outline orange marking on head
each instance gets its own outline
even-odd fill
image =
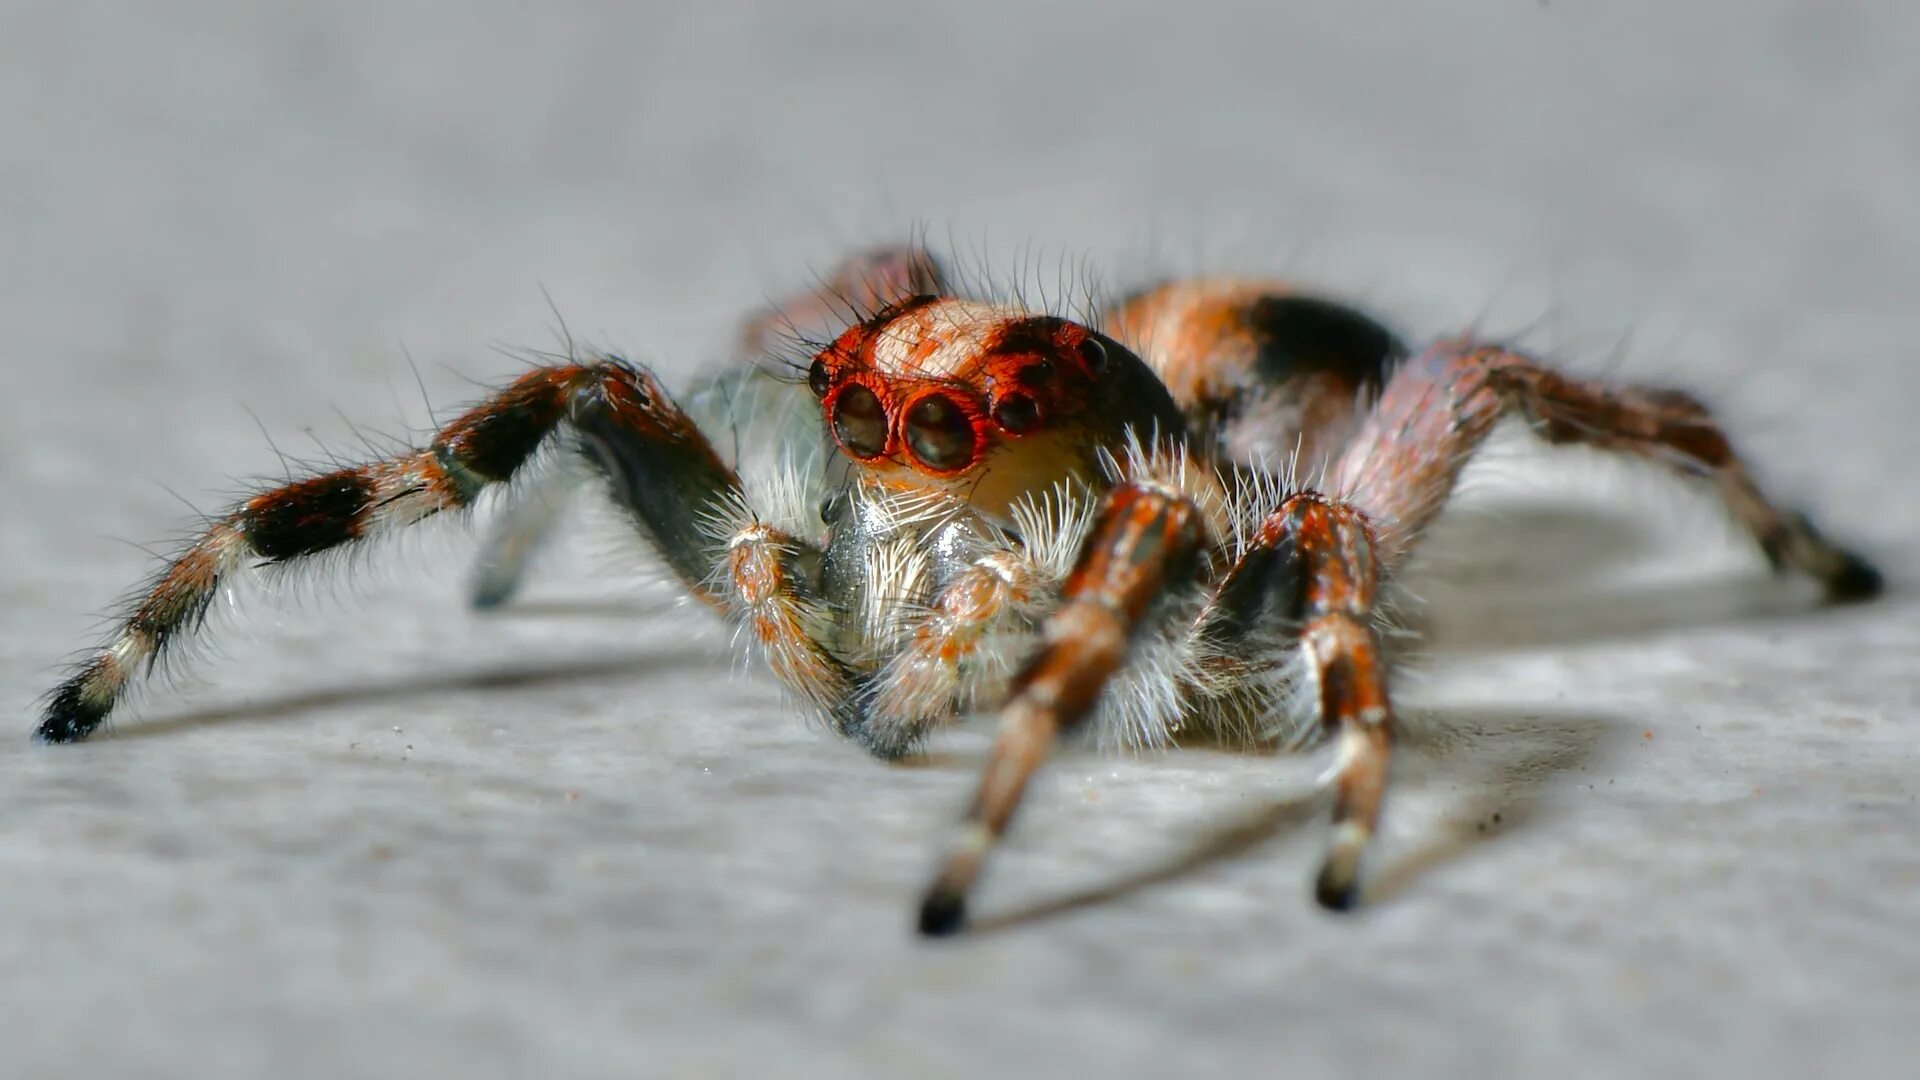
[[[914,296],[849,329],[815,358],[807,382],[821,402],[827,429],[842,451],[883,482],[910,487],[945,487],[978,504],[1008,503],[1022,491],[1037,490],[1071,473],[1091,473],[1095,447],[1117,445],[1126,420],[1141,407],[1114,408],[1099,399],[1104,377],[1123,350],[1086,328],[1060,318],[962,300]],[[981,493],[982,481],[1008,489]]]

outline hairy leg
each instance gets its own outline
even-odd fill
[[[474,608],[484,610],[502,606],[520,587],[533,556],[549,538],[576,489],[584,479],[565,465],[560,464],[528,481],[522,490],[502,508],[499,519],[487,533],[479,555],[475,560],[469,586],[469,600]]]
[[[131,686],[176,646],[199,630],[215,597],[232,576],[254,566],[310,567],[313,557],[345,550],[439,513],[468,507],[484,490],[511,480],[559,434],[570,435],[590,464],[609,479],[613,495],[688,590],[712,605],[724,603],[707,580],[722,551],[705,520],[714,501],[737,495],[739,481],[648,373],[618,358],[535,369],[442,428],[426,448],[373,463],[344,468],[264,491],[212,520],[204,532],[147,585],[108,641],[49,695],[37,735],[50,743],[82,740],[102,723]]]
[[[1379,572],[1368,522],[1357,508],[1310,492],[1292,496],[1263,521],[1208,602],[1195,626],[1207,655],[1221,657],[1235,668],[1222,674],[1222,684],[1245,697],[1233,707],[1268,712],[1264,734],[1274,730],[1272,714],[1298,708],[1303,717],[1280,716],[1280,726],[1314,721],[1337,740],[1333,818],[1327,854],[1317,881],[1316,896],[1325,907],[1345,910],[1357,902],[1359,859],[1376,829],[1386,785],[1393,717],[1387,690],[1387,669],[1373,615]],[[1291,681],[1303,676],[1307,695],[1296,695]],[[1304,662],[1298,668],[1286,660],[1295,648]]]
[[[1498,346],[1460,340],[1440,344],[1406,361],[1388,383],[1379,403],[1346,450],[1335,472],[1337,489],[1366,511],[1378,532],[1382,558],[1390,564],[1406,553],[1449,498],[1461,469],[1502,417],[1517,414],[1548,442],[1581,444],[1655,460],[1682,475],[1713,482],[1730,513],[1750,531],[1776,570],[1797,569],[1821,582],[1833,600],[1862,599],[1880,592],[1882,576],[1864,559],[1828,541],[1805,516],[1779,508],[1764,495],[1706,407],[1684,392],[1639,386],[1616,386],[1561,374],[1531,356]]]
[[[829,635],[831,612],[812,587],[808,563],[818,563],[818,552],[801,539],[770,524],[756,520],[750,510],[743,510],[735,519],[719,579],[729,605],[744,629],[754,637],[775,676],[820,712],[838,734],[850,734],[859,721],[856,704],[856,680],[845,664],[822,643]]]
[[[991,847],[1003,834],[1030,779],[1058,735],[1082,723],[1126,658],[1129,643],[1147,619],[1152,605],[1171,588],[1191,580],[1205,534],[1200,512],[1185,496],[1158,485],[1126,483],[1109,492],[1078,563],[1062,587],[1062,604],[1044,621],[1041,649],[1013,680],[1010,696],[1001,713],[1001,727],[960,832],[924,899],[918,922],[922,933],[939,936],[957,931],[965,920],[965,898]]]

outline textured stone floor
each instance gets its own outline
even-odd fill
[[[0,704],[21,737],[0,740],[0,1076],[733,1075],[1910,1075],[1920,1046],[1920,633],[1916,397],[1920,394],[1919,17],[1864,3],[1459,5],[1125,5],[1050,10],[981,1],[914,17],[894,5],[735,5],[611,16],[545,3],[264,13],[251,5],[0,6],[0,567]],[[574,332],[684,374],[724,353],[734,313],[801,283],[845,248],[913,231],[1055,296],[1100,266],[1113,284],[1202,267],[1288,272],[1367,300],[1417,336],[1481,321],[1590,366],[1695,385],[1723,407],[1771,485],[1882,560],[1895,590],[1876,606],[1831,611],[1765,571],[1707,503],[1641,471],[1507,443],[1473,474],[1471,508],[1443,530],[1423,580],[1432,645],[1402,688],[1410,729],[1366,913],[1335,920],[1307,902],[1323,811],[1313,760],[1191,752],[1133,760],[1063,754],[978,899],[980,934],[933,948],[907,935],[909,904],[985,747],[971,728],[910,767],[881,767],[787,713],[763,672],[735,674],[724,633],[671,603],[606,529],[576,528],[519,606],[483,619],[463,610],[464,536],[440,531],[302,596],[246,606],[194,674],[85,747],[29,745],[32,702],[151,560],[131,544],[168,540],[277,458],[359,453],[353,427],[402,434],[515,366],[492,346],[553,343],[552,303]]]

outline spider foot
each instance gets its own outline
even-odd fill
[[[1764,543],[1769,558],[1777,568],[1798,567],[1821,582],[1831,602],[1844,603],[1863,601],[1879,595],[1884,590],[1884,578],[1881,572],[1863,557],[1833,543],[1815,527],[1805,514],[1794,512],[1785,515],[1785,526],[1779,539]]]
[[[105,718],[108,710],[102,705],[89,699],[85,688],[90,669],[62,684],[48,700],[40,723],[34,731],[34,740],[51,744],[67,744],[81,741],[98,728]]]
[[[1316,881],[1315,898],[1326,910],[1344,912],[1354,910],[1360,903],[1359,866],[1367,838],[1366,831],[1353,822],[1339,826]]]
[[[490,611],[503,606],[517,590],[519,582],[517,578],[503,576],[490,567],[482,567],[476,573],[469,592],[469,603],[477,611]]]
[[[964,928],[966,917],[966,897],[994,840],[991,830],[983,824],[969,824],[963,831],[943,862],[939,872],[924,896],[918,915],[918,930],[922,935],[932,937],[952,936]]]
[[[832,724],[839,733],[854,742],[877,759],[888,762],[898,762],[913,756],[922,750],[926,737],[926,730],[919,725],[877,722],[863,711],[847,713],[833,716]]]
[[[936,886],[928,892],[920,908],[918,919],[918,930],[921,935],[929,937],[943,937],[955,935],[965,927],[965,897],[961,894]]]
[[[1823,581],[1830,600],[1837,603],[1858,602],[1878,596],[1884,590],[1884,577],[1878,569],[1861,556],[1843,549],[1835,549],[1837,565]]]

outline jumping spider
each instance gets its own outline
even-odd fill
[[[1315,896],[1329,909],[1356,903],[1361,855],[1378,823],[1394,726],[1377,598],[1450,496],[1461,469],[1502,417],[1517,417],[1550,443],[1577,443],[1650,459],[1712,486],[1776,568],[1810,574],[1835,601],[1871,597],[1882,585],[1876,570],[1764,496],[1706,408],[1683,392],[1574,379],[1511,347],[1463,336],[1413,351],[1368,315],[1269,281],[1179,280],[1129,295],[1081,323],[1014,303],[968,299],[923,251],[890,248],[855,259],[815,289],[750,321],[742,352],[761,353],[779,326],[826,325],[837,304],[855,313],[783,375],[749,363],[717,376],[682,409],[645,369],[612,355],[566,356],[529,371],[440,430],[425,449],[267,489],[219,516],[140,592],[111,638],[47,697],[38,737],[59,744],[86,738],[162,655],[199,630],[224,581],[256,564],[312,567],[311,557],[402,529],[533,472],[535,460],[583,464],[519,486],[483,562],[476,602],[505,600],[553,513],[552,487],[596,475],[685,590],[750,636],[779,679],[839,732],[885,760],[909,754],[931,730],[977,708],[997,708],[1002,720],[975,797],[919,911],[920,930],[943,935],[962,926],[966,894],[1056,736],[1084,727],[1109,744],[1161,746],[1189,733],[1237,744],[1293,744],[1322,733],[1337,738],[1332,826]],[[772,396],[751,424],[816,453],[756,499],[693,418],[744,423],[727,405],[749,390]]]

